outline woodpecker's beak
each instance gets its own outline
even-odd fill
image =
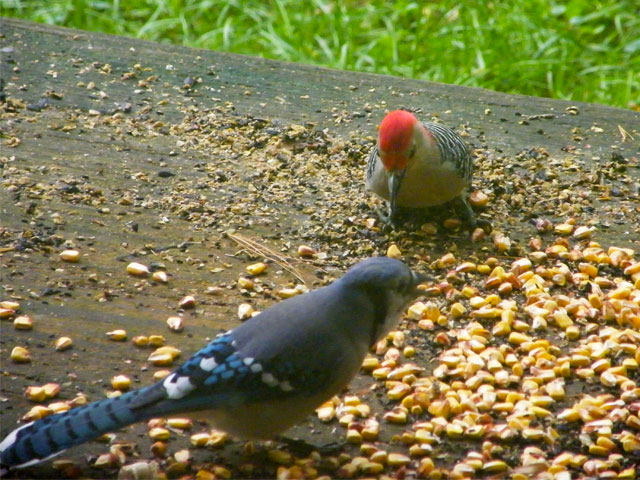
[[[389,216],[391,220],[395,217],[397,197],[403,178],[407,169],[403,169],[392,172],[389,178],[388,182],[388,186],[390,193],[389,212]]]

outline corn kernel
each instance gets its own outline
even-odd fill
[[[40,402],[44,401],[46,397],[46,393],[43,387],[36,386],[29,386],[25,391],[25,395],[32,401],[36,402]]]
[[[120,391],[124,391],[128,390],[131,386],[131,379],[125,375],[118,375],[111,378],[111,384],[113,388]]]
[[[150,274],[150,270],[144,265],[137,262],[132,262],[127,265],[126,270],[128,274],[135,276],[144,277]]]
[[[152,428],[149,432],[149,435],[152,440],[159,441],[165,441],[169,439],[170,435],[170,431],[164,428],[160,427],[154,427],[156,428]]]
[[[36,405],[29,410],[22,418],[23,421],[33,421],[38,420],[52,414],[54,412],[50,408],[40,405]]]
[[[32,318],[26,315],[22,315],[17,317],[16,317],[13,322],[14,327],[18,330],[31,330],[33,327],[33,323]]]
[[[73,263],[78,262],[80,258],[80,254],[79,251],[71,249],[70,249],[62,251],[59,255],[59,258],[64,261],[67,262]]]
[[[168,275],[165,271],[161,270],[159,270],[152,273],[152,280],[158,283],[168,283],[169,279]]]
[[[149,338],[146,336],[139,335],[132,338],[132,342],[135,346],[140,347],[144,347],[148,345],[149,343]]]
[[[391,244],[388,248],[386,254],[386,256],[390,258],[399,259],[402,257],[402,253],[396,244]]]
[[[31,361],[31,355],[29,351],[25,348],[17,346],[12,349],[10,356],[11,360],[16,363],[27,363]]]
[[[247,266],[245,270],[248,274],[256,276],[262,273],[266,270],[268,266],[265,262],[260,262]]]
[[[181,418],[177,417],[179,418],[171,418],[167,419],[167,423],[170,427],[179,429],[186,430],[190,429],[192,427],[193,423],[189,418]]]
[[[106,334],[111,340],[118,341],[122,341],[126,340],[127,336],[127,332],[126,331],[121,329],[117,329],[106,333]]]
[[[397,453],[389,453],[387,458],[387,462],[389,466],[396,467],[407,465],[411,460],[409,456],[403,454]]]
[[[184,297],[178,302],[178,307],[181,309],[191,309],[195,307],[196,303],[195,297],[191,295],[188,295]]]
[[[169,329],[175,332],[179,332],[183,330],[184,326],[184,322],[182,317],[176,316],[170,316],[166,321],[167,325]]]
[[[162,335],[150,335],[148,338],[148,342],[149,346],[155,347],[159,347],[163,346],[166,340],[165,339]]]

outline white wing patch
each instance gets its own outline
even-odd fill
[[[287,392],[291,391],[295,388],[291,385],[289,381],[281,381],[276,378],[273,374],[266,372],[261,375],[261,380],[270,387],[279,387],[282,391]]]
[[[287,381],[283,381],[285,382],[280,382],[280,384],[279,385],[282,390],[286,392],[288,391],[292,391],[293,389],[292,385]]]
[[[189,376],[178,376],[174,373],[175,374],[171,375],[164,380],[163,385],[167,393],[167,396],[172,399],[177,399],[181,398],[185,396],[192,391],[195,387],[190,381]]]
[[[256,373],[258,373],[262,371],[262,365],[259,363],[253,363],[250,367],[251,372]]]
[[[263,382],[267,384],[268,386],[273,387],[277,386],[280,382],[270,373],[263,373],[261,378]]]
[[[215,367],[219,366],[213,357],[209,357],[207,358],[203,358],[200,363],[200,368],[205,371],[212,371]]]

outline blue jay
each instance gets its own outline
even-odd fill
[[[150,386],[44,418],[17,428],[0,443],[0,464],[4,467],[25,467],[50,458],[66,449],[127,425],[154,417],[193,412],[200,418],[206,418],[216,427],[239,439],[269,439],[301,421],[319,405],[341,391],[357,373],[367,352],[374,343],[391,330],[407,306],[421,292],[415,287],[427,279],[397,260],[380,257],[365,260],[352,267],[343,277],[326,287],[280,302],[232,330],[217,337],[163,380]]]

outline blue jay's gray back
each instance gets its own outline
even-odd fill
[[[215,426],[238,438],[267,440],[302,420],[320,404],[342,390],[358,371],[369,348],[393,327],[409,302],[418,295],[417,285],[425,279],[399,261],[384,257],[364,260],[350,269],[343,277],[326,287],[280,302],[231,331],[217,337],[163,380],[153,385],[29,423],[11,432],[0,444],[0,464],[4,467],[24,467],[51,457],[68,448],[127,425],[154,417],[182,413],[197,412],[197,416],[207,418]]]

